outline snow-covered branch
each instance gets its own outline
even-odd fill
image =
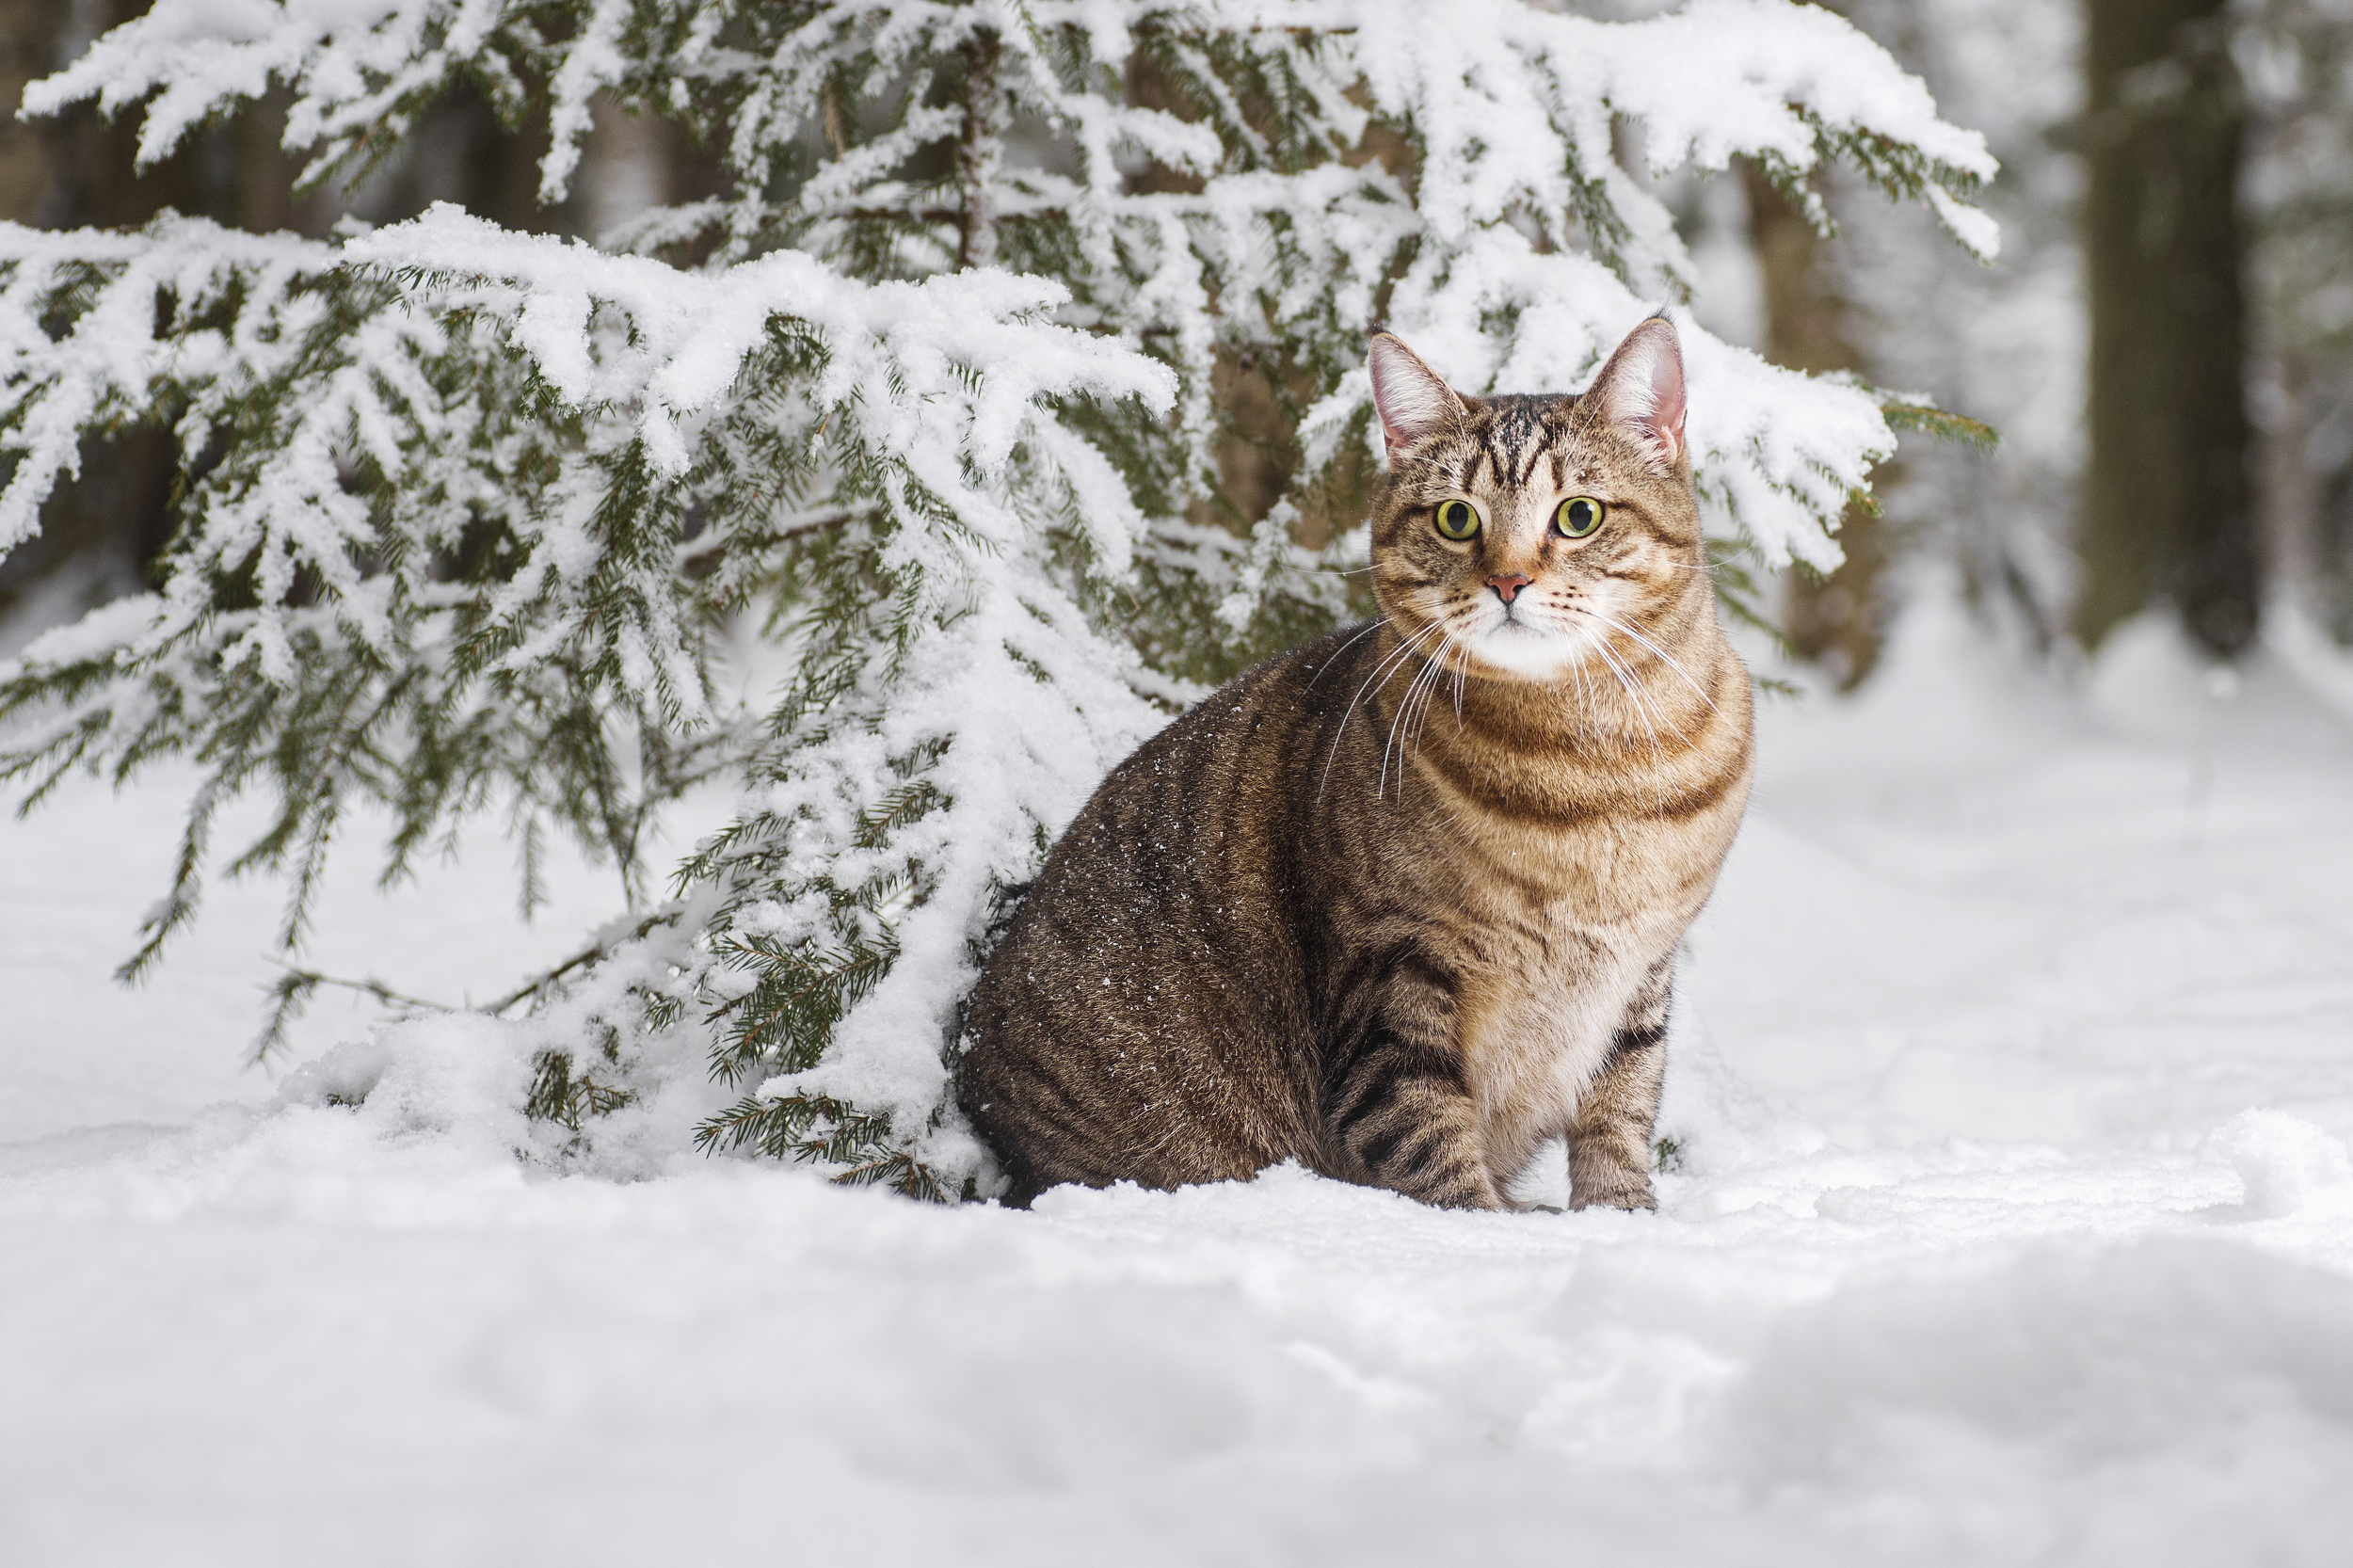
[[[870,286],[786,252],[699,276],[548,238],[514,235],[443,208],[411,223],[327,247],[171,217],[129,237],[0,229],[0,451],[18,454],[0,512],[29,527],[92,424],[167,413],[191,460],[217,456],[193,483],[160,589],[38,640],[0,673],[9,774],[38,780],[74,765],[128,770],[163,752],[192,749],[213,765],[215,795],[274,782],[281,815],[249,859],[295,863],[304,886],[346,798],[382,798],[399,819],[394,858],[497,800],[552,817],[626,861],[648,797],[701,771],[684,760],[709,725],[707,614],[808,553],[788,520],[813,486],[855,516],[824,550],[860,552],[888,620],[871,653],[877,669],[904,669],[987,598],[1004,562],[1039,549],[1054,519],[1079,519],[1094,570],[1124,573],[1144,522],[1103,454],[1056,421],[1064,399],[1167,407],[1171,376],[1146,358],[1048,321],[1057,289],[999,273]],[[193,826],[175,898],[150,933],[158,940],[192,913],[204,845]],[[632,784],[609,749],[616,724],[646,752]],[[1071,635],[1091,636],[1066,601],[1056,601]]]

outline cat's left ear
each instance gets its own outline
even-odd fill
[[[1671,320],[1662,313],[1643,321],[1627,335],[1596,377],[1585,400],[1596,404],[1601,417],[1630,434],[1643,449],[1653,470],[1663,476],[1673,473],[1687,458],[1685,379],[1677,333]]]

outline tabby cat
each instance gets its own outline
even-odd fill
[[[1573,1206],[1655,1207],[1649,1176],[1675,949],[1714,884],[1744,810],[1753,760],[1749,679],[1718,625],[1684,434],[1685,391],[1678,338],[1663,315],[1638,325],[1582,395],[1469,397],[1457,392],[1393,335],[1373,339],[1369,365],[1390,467],[1372,516],[1371,575],[1382,618],[1263,664],[1218,691],[1144,745],[1107,778],[1058,844],[1007,929],[968,1007],[959,1100],[998,1157],[1016,1205],[1058,1183],[1180,1185],[1243,1176],[1283,1160],[1445,1207],[1509,1208],[1508,1186],[1550,1138],[1566,1136]]]

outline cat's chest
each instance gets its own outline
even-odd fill
[[[1565,1128],[1582,1094],[1603,1064],[1632,1000],[1654,966],[1676,938],[1670,922],[1625,922],[1596,929],[1552,909],[1478,932],[1460,977],[1457,1044],[1468,1089],[1485,1127],[1490,1156],[1504,1174],[1532,1154],[1537,1144]]]

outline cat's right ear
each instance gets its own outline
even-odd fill
[[[1608,420],[1634,438],[1655,472],[1665,477],[1689,457],[1686,432],[1687,391],[1678,336],[1671,319],[1663,312],[1635,326],[1606,363],[1584,397]]]
[[[1383,426],[1388,450],[1392,454],[1436,430],[1460,421],[1467,411],[1460,396],[1397,336],[1382,332],[1371,339],[1369,357],[1375,406]]]

